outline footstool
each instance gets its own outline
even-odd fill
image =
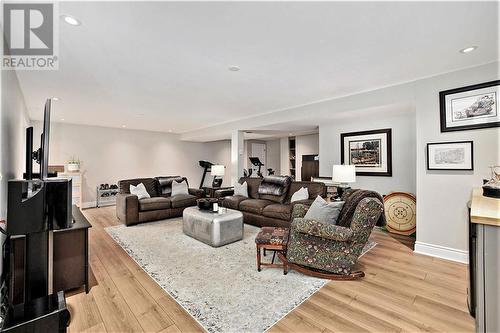
[[[263,227],[256,237],[255,240],[257,251],[257,269],[260,273],[262,266],[285,268],[284,272],[286,275],[286,268],[281,264],[275,264],[274,262],[276,251],[286,254],[286,246],[288,242],[289,232],[289,228],[275,227]],[[271,263],[263,263],[261,259],[261,248],[264,252],[264,257],[266,254],[266,250],[274,251]]]
[[[243,216],[241,212],[235,210],[229,209],[222,213],[200,210],[197,206],[186,208],[183,212],[183,230],[184,234],[213,247],[217,247],[238,241],[243,239]]]

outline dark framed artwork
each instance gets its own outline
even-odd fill
[[[377,130],[363,131],[357,132],[341,133],[341,164],[350,165],[355,165],[356,169],[356,175],[363,176],[392,176],[392,129],[381,129]]]
[[[498,104],[500,93],[500,80],[493,81],[439,92],[440,108],[440,114],[441,132],[458,131],[496,127],[500,127],[500,112]]]
[[[473,141],[457,141],[453,142],[447,142],[427,143],[427,170],[449,170],[468,171],[473,170]]]

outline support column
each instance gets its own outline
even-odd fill
[[[243,176],[243,170],[244,138],[244,132],[240,130],[233,130],[231,137],[231,186],[238,182],[239,178]]]

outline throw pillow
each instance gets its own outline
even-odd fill
[[[183,180],[182,182],[177,182],[175,179],[172,183],[172,189],[171,196],[173,196],[181,194],[189,194],[187,182]]]
[[[234,186],[234,194],[235,196],[238,195],[246,197],[248,197],[248,185],[246,181],[242,184],[236,183]]]
[[[319,194],[307,212],[304,218],[309,219],[315,220],[322,223],[336,224],[338,218],[341,210],[344,204],[344,201],[336,201],[329,203],[325,201]]]
[[[303,200],[307,200],[309,197],[308,189],[304,187],[301,188],[292,195],[290,202],[293,202]]]
[[[139,200],[141,199],[150,198],[150,194],[147,191],[144,184],[142,183],[141,183],[136,186],[132,185],[129,186],[130,193],[137,196]]]

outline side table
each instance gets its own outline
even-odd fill
[[[205,191],[205,195],[210,198],[215,198],[215,193],[218,189],[219,190],[233,189],[233,187],[216,187],[207,186],[201,188]]]

